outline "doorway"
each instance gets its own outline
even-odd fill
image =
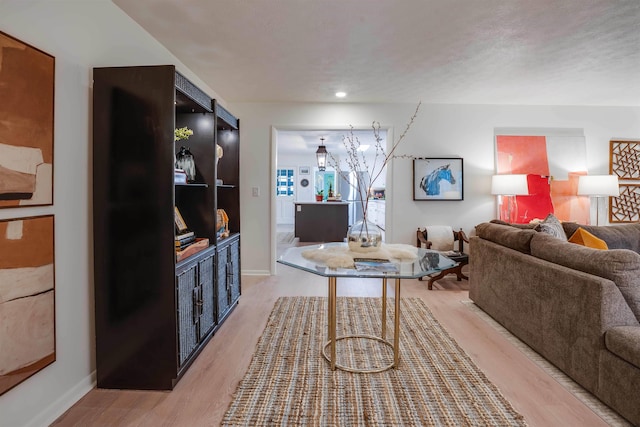
[[[375,137],[371,128],[344,129],[313,127],[272,127],[271,151],[272,155],[272,174],[271,227],[271,274],[275,274],[277,256],[278,250],[282,251],[283,232],[294,229],[295,217],[295,203],[314,203],[319,183],[317,183],[318,170],[315,152],[322,143],[330,154],[327,171],[335,173],[334,192],[340,194],[342,199],[350,203],[349,216],[350,224],[361,219],[360,203],[354,198],[357,194],[334,168],[335,162],[339,162],[344,176],[350,176],[350,169],[346,163],[347,151],[343,142],[344,136],[353,134],[369,164],[373,164],[375,156]],[[372,186],[379,189],[388,186],[387,178],[390,174],[390,164]],[[380,129],[381,143],[383,147],[387,147],[387,142],[391,137],[391,128]],[[388,235],[386,228],[386,213],[381,214],[378,219]],[[291,191],[287,191],[282,183],[286,181]],[[384,206],[385,199],[376,201]],[[324,190],[324,199],[326,204],[327,191]]]

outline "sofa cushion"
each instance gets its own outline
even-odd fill
[[[634,365],[638,368],[640,368],[640,326],[618,326],[608,330],[605,334],[605,344],[608,350],[617,355],[617,356]]]
[[[498,219],[494,219],[489,222],[496,224],[507,225],[517,228],[526,229],[535,229],[535,228],[538,224],[538,222],[534,223],[527,223],[523,224],[517,223],[512,223],[506,222]]]
[[[596,237],[592,234],[580,227],[571,235],[568,240],[569,242],[595,249],[600,249],[604,250],[609,249],[605,241]]]
[[[482,238],[526,254],[530,254],[530,242],[533,236],[538,233],[532,229],[522,229],[506,225],[491,223],[483,223],[476,226],[476,235]]]
[[[564,222],[562,224],[567,236],[571,236],[578,228],[582,228],[597,237],[605,241],[609,249],[627,249],[632,250],[637,253],[640,253],[640,224],[625,224],[605,226],[592,226],[575,223],[570,223]]]
[[[598,276],[612,281],[616,284],[636,318],[640,322],[640,254],[624,249],[598,250],[566,242],[543,233],[537,233],[530,241],[531,255],[570,268]]]
[[[565,232],[561,222],[554,215],[550,213],[543,221],[539,222],[535,228],[536,231],[542,232],[553,236],[563,241],[567,241],[567,235]]]

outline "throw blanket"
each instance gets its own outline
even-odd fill
[[[427,236],[427,240],[431,241],[432,243],[431,249],[439,251],[449,251],[454,249],[454,240],[453,231],[452,227],[448,226],[426,226]]]
[[[301,252],[302,256],[311,260],[322,262],[331,268],[354,268],[354,258],[396,259],[402,261],[412,261],[417,258],[417,247],[405,244],[382,244],[379,249],[374,251],[360,252],[351,251],[348,247],[329,247],[321,249],[314,249]]]

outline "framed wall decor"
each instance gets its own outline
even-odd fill
[[[458,201],[463,200],[463,158],[416,158],[413,162],[413,200],[419,201],[426,200]]]
[[[54,215],[20,218],[0,221],[0,302],[0,370],[0,395],[55,361],[56,356],[55,333],[54,238]]]
[[[610,197],[609,222],[614,223],[635,223],[640,222],[640,183],[636,184],[619,184],[620,193],[620,197]]]
[[[310,173],[310,167],[308,166],[300,166],[299,169],[299,174],[302,175],[309,175]]]
[[[574,221],[585,224],[589,223],[590,213],[590,198],[576,195],[579,177],[587,174],[586,159],[586,140],[582,129],[508,128],[495,129],[496,167],[496,174],[523,174],[527,176],[529,194],[512,196],[512,204],[504,203],[499,205],[499,217],[504,217],[510,209],[513,216],[511,222],[525,224],[537,219],[543,220],[549,213],[553,213],[558,219],[565,221]]]
[[[618,176],[619,182],[619,187],[620,193],[618,197],[609,197],[609,223],[635,223],[640,222],[640,141],[628,141],[610,140],[610,165],[609,170],[610,174]]]
[[[610,143],[610,173],[618,176],[620,180],[640,180],[640,141],[614,141],[613,139]]]
[[[0,31],[0,118],[0,196],[0,208],[43,205],[53,205],[53,146],[54,124],[54,82],[55,58]]]

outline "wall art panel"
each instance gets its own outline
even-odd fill
[[[54,235],[54,215],[14,219],[0,221],[0,395],[55,361],[56,354],[55,337]]]
[[[51,205],[53,201],[53,152],[54,118],[54,86],[55,58],[8,35],[0,32],[0,101],[0,178],[0,207],[10,207],[42,205]]]

